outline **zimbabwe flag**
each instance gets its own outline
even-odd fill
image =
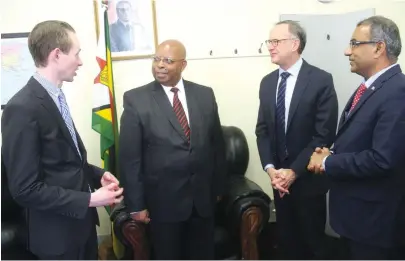
[[[96,59],[99,66],[100,70],[94,81],[93,92],[92,126],[92,129],[100,134],[100,153],[102,161],[102,165],[105,170],[109,171],[119,179],[119,176],[116,167],[117,158],[118,134],[117,118],[112,68],[112,63],[110,50],[109,27],[107,12],[107,10],[101,1],[97,1],[97,18],[100,26]]]

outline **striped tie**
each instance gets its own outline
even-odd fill
[[[76,134],[73,126],[73,122],[71,117],[64,93],[63,92],[61,88],[58,97],[60,105],[60,110],[61,114],[70,133],[75,145],[78,152],[81,158],[81,154],[78,145]]]
[[[170,89],[174,94],[173,105],[173,109],[185,134],[186,138],[187,136],[188,141],[190,141],[190,129],[185,112],[181,103],[178,97],[178,93],[179,89],[174,87]]]
[[[73,121],[71,117],[64,93],[63,92],[61,88],[58,97],[60,105],[60,110],[61,114],[70,133],[75,145],[81,159],[81,154],[79,149],[77,140],[76,133],[73,126]],[[89,192],[92,193],[92,192],[91,188],[89,184],[87,184],[88,186]]]
[[[285,123],[285,100],[286,82],[287,78],[291,75],[287,72],[283,72],[281,75],[281,80],[279,84],[278,89],[276,108],[276,125],[277,143],[278,155],[280,160],[284,160],[288,155],[287,149],[286,146]]]

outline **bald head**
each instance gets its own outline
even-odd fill
[[[161,43],[158,47],[158,53],[161,49],[161,51],[168,51],[174,56],[169,58],[178,59],[185,59],[186,57],[186,49],[185,47],[180,41],[172,39],[170,39]]]
[[[181,79],[183,70],[185,69],[187,64],[186,57],[186,50],[184,45],[180,41],[171,39],[163,42],[159,45],[155,54],[154,59],[152,66],[152,72],[156,80],[165,86],[175,87]]]

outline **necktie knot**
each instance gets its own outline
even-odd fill
[[[179,90],[179,89],[175,87],[173,87],[173,89],[172,87],[170,91],[174,93],[175,95]]]
[[[284,72],[280,74],[282,75],[281,76],[283,80],[286,80],[291,74],[288,72]]]
[[[363,82],[358,89],[356,93],[351,106],[350,111],[354,109],[354,108],[357,104],[360,99],[367,89],[367,88]]]

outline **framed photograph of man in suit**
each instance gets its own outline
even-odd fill
[[[156,14],[154,0],[96,0],[94,1],[101,1],[108,6],[108,14],[109,30],[111,54],[113,60],[123,60],[136,59],[148,57],[155,53],[156,47],[158,42],[157,37]],[[97,32],[104,27],[98,24],[98,19],[96,19],[96,28]],[[98,5],[95,3],[95,15],[97,12]]]

